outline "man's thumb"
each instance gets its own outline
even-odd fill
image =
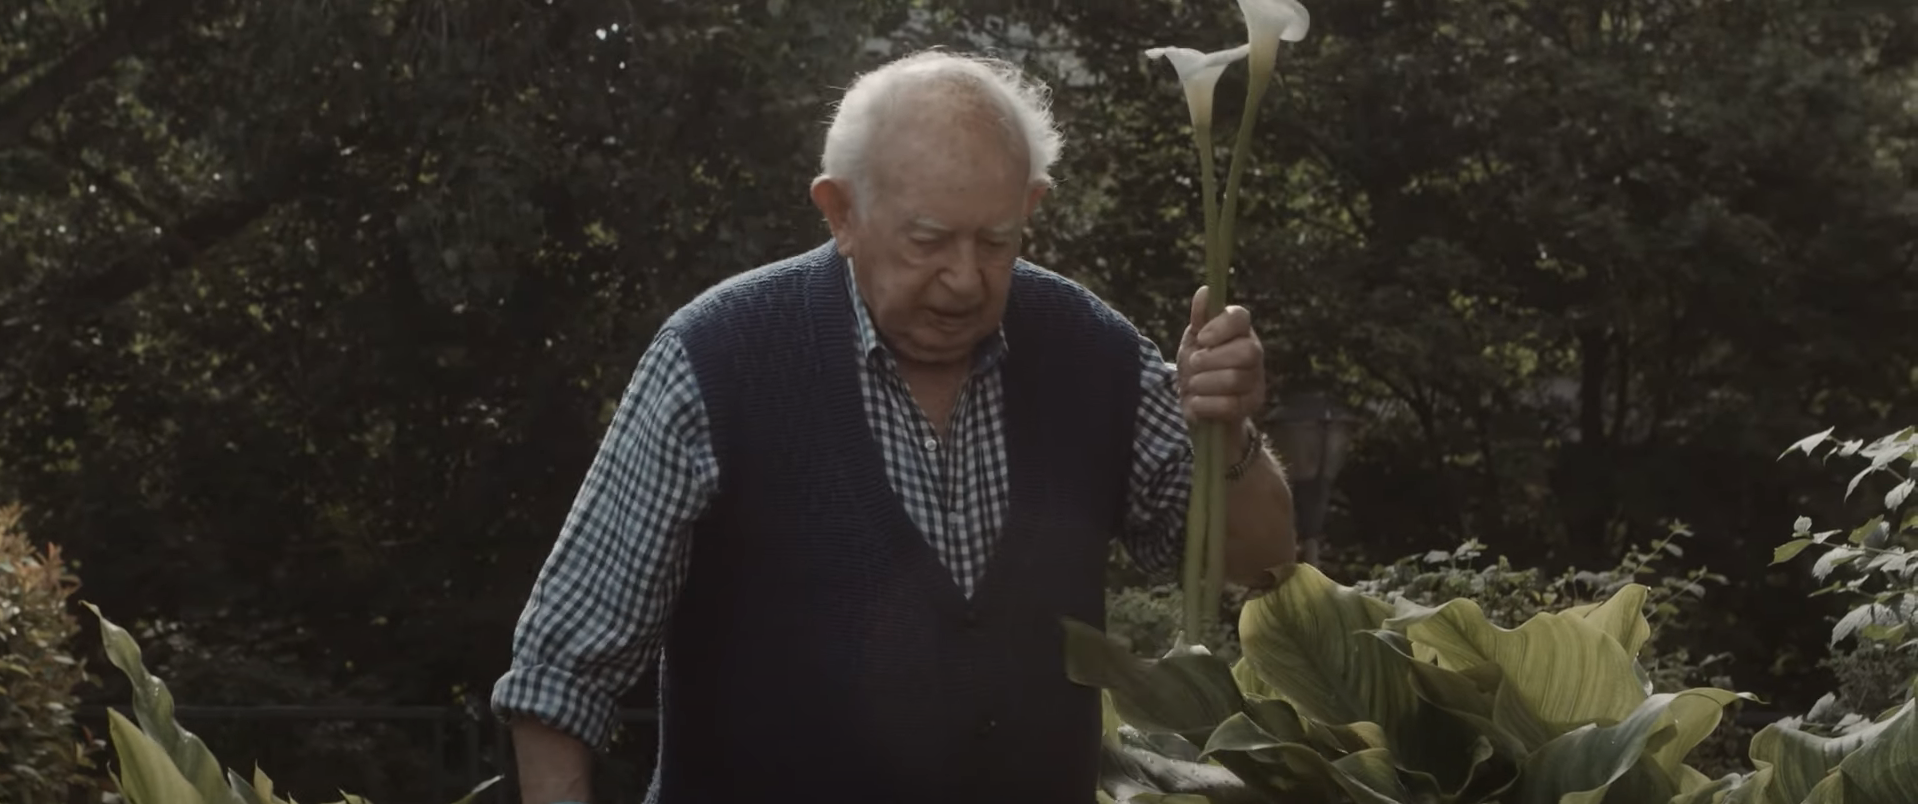
[[[1193,296],[1190,312],[1190,329],[1195,337],[1207,322],[1206,313],[1209,286],[1201,285]]]

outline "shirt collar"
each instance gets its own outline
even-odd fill
[[[852,269],[852,260],[848,256],[847,261],[846,281],[854,312],[855,337],[861,355],[868,360],[879,360],[892,363],[893,357],[876,328],[869,308],[859,292]],[[995,329],[975,350],[974,372],[987,370],[997,365],[1003,358],[1008,349],[1003,326]]]

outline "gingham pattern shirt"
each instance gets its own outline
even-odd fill
[[[696,379],[683,346],[671,333],[662,333],[642,356],[517,626],[512,670],[495,685],[492,704],[501,717],[530,717],[602,747],[612,734],[615,700],[652,667],[689,564],[692,529],[717,494],[719,469]],[[884,455],[887,474],[912,520],[931,543],[968,597],[997,545],[1010,496],[999,366],[1011,345],[998,333],[981,348],[942,439],[917,405],[848,273],[865,411]],[[1176,394],[1176,368],[1164,360],[1156,343],[1140,338],[1140,404],[1122,544],[1136,563],[1149,572],[1168,573],[1179,560],[1192,457],[1186,423]]]

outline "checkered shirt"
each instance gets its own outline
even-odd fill
[[[611,736],[616,700],[656,662],[673,604],[689,569],[692,529],[716,496],[719,468],[696,380],[682,343],[664,331],[642,356],[518,623],[512,668],[494,687],[492,706],[503,718],[530,717],[602,747]],[[970,597],[999,539],[1010,499],[1000,365],[1010,345],[999,332],[981,348],[943,439],[918,407],[848,273],[848,293],[853,293],[863,407],[883,452],[888,476],[911,518]],[[1164,360],[1156,343],[1140,338],[1141,394],[1122,545],[1134,561],[1150,573],[1170,573],[1179,561],[1192,460],[1188,431],[1176,393],[1176,368]]]

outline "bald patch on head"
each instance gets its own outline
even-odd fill
[[[995,172],[1001,168],[1023,175],[1029,173],[1029,150],[1008,111],[1001,108],[988,90],[962,78],[933,74],[917,82],[910,93],[903,93],[883,118],[871,147],[870,179],[873,190],[883,194],[889,184],[929,161],[956,159],[981,172]]]

